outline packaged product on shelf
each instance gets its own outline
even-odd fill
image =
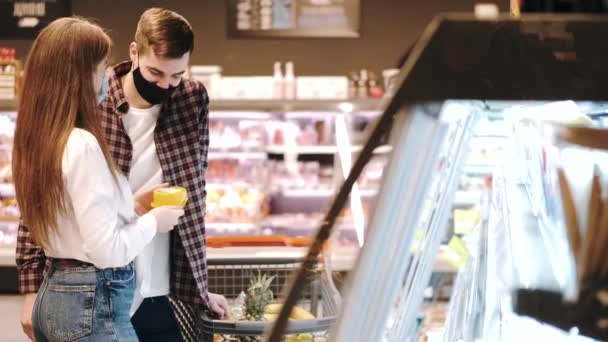
[[[296,98],[296,86],[294,66],[293,62],[287,62],[285,65],[285,74],[283,80],[283,85],[284,89],[283,94],[284,98],[288,100],[292,100]]]
[[[444,302],[432,302],[434,303],[427,304],[424,310],[424,318],[418,340],[420,342],[428,342],[443,341],[443,332],[445,328],[445,323],[447,319],[448,309],[448,304]]]
[[[11,62],[15,60],[16,50],[14,48],[0,47],[0,61],[2,61]]]
[[[0,100],[14,100],[17,94],[18,74],[19,69],[18,66],[18,62],[14,60],[14,49],[6,49],[0,48]],[[6,58],[1,58],[4,56]]]
[[[388,162],[387,156],[378,155],[373,157],[370,161],[365,167],[357,183],[362,190],[367,190],[378,191],[380,187],[381,182],[384,169]]]
[[[274,64],[273,81],[273,89],[272,98],[275,99],[282,99],[284,96],[284,88],[283,81],[284,79],[281,67],[281,62],[275,62]]]
[[[259,76],[235,77],[229,76],[231,77],[223,77],[221,83],[221,98],[226,99],[250,99],[252,100],[273,99],[273,92],[274,82],[272,76]]]
[[[227,125],[224,121],[220,120],[217,121],[211,120],[209,125],[210,145],[210,150],[235,150],[241,148],[241,138],[237,127]]]
[[[264,235],[282,235],[292,237],[312,237],[318,228],[323,217],[323,213],[320,211],[311,213],[289,212],[269,215],[260,222],[261,232]],[[331,240],[333,246],[353,247],[358,246],[358,242],[349,208],[345,208],[344,212],[337,222],[335,232]],[[368,207],[364,206],[365,216],[369,212]]]
[[[312,191],[319,190],[323,191],[333,189],[333,167],[329,166],[323,166],[318,162],[313,161],[309,162],[297,162],[297,173],[294,174],[289,172],[283,161],[270,160],[268,163],[270,174],[269,179],[271,179],[270,187],[271,191],[300,190],[307,190]]]
[[[473,193],[477,193],[483,191],[485,187],[486,182],[484,178],[468,176],[464,174],[459,180],[458,191]]]
[[[230,184],[236,182],[244,182],[250,184],[264,184],[267,182],[268,172],[266,165],[268,161],[261,159],[238,158],[226,157],[220,158],[210,158],[208,161],[208,166],[206,178],[208,184]]]
[[[267,214],[268,210],[266,202],[266,195],[264,192],[254,188],[244,183],[237,183],[235,184],[216,188],[212,187],[207,190],[207,201],[206,216],[207,222],[222,223],[256,223],[259,219]]]
[[[341,76],[300,76],[296,78],[297,90],[297,99],[347,99],[353,96],[349,96],[349,81],[347,77]]]
[[[190,68],[190,77],[195,80],[202,82],[206,89],[209,95],[213,99],[219,97],[221,93],[221,89],[222,73],[223,67],[216,65],[192,65]]]
[[[280,146],[291,145],[285,138],[294,139],[295,146],[313,146],[330,145],[333,143],[331,121],[321,117],[317,118],[301,116],[303,117],[294,117],[290,118],[286,121],[274,121],[267,124],[266,129],[268,140],[268,145]]]
[[[498,143],[494,145],[491,145],[486,142],[485,144],[472,144],[468,157],[466,161],[466,165],[472,165],[474,166],[479,165],[483,166],[490,165],[495,165],[498,157],[499,158],[501,150],[502,142]]]
[[[17,222],[10,222],[6,221],[4,222],[0,222],[0,248],[14,248],[17,240],[17,235],[19,223]]]
[[[239,161],[236,159],[210,159],[208,162],[207,177],[207,181],[217,183],[227,183],[233,180],[238,179],[238,165]]]
[[[312,124],[307,124],[299,133],[297,136],[297,140],[296,141],[298,145],[317,145],[318,143],[317,133],[314,128]]]
[[[359,78],[357,86],[357,97],[360,98],[368,98],[368,71],[365,69],[361,69],[363,70],[360,70]]]
[[[241,142],[241,146],[243,150],[250,151],[256,151],[261,150],[264,146],[265,137],[264,124],[262,121],[246,120],[241,120],[238,125]]]
[[[384,93],[374,73],[370,72],[369,74],[368,87],[368,97],[379,99],[377,98],[382,98]]]
[[[262,151],[264,146],[265,136],[264,122],[253,120],[240,120],[236,121],[220,120],[211,119],[209,127],[210,137],[210,151],[228,151],[243,152]]]
[[[0,197],[3,201],[1,207],[0,207],[2,211],[0,215],[18,220],[19,216],[19,213],[16,206],[16,202],[13,202],[15,197],[12,173],[11,163],[13,139],[15,126],[15,117],[16,113],[12,112],[7,112],[3,113],[0,113]]]

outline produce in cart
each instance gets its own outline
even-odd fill
[[[258,321],[264,320],[264,315],[266,308],[274,299],[274,294],[270,287],[270,286],[275,276],[268,276],[259,272],[257,276],[251,279],[251,283],[247,291],[244,307],[245,314],[244,316],[245,320]]]
[[[250,321],[270,321],[276,319],[281,309],[282,304],[272,303],[274,299],[274,294],[271,288],[272,282],[276,277],[259,272],[256,276],[252,277],[250,281],[250,285],[246,292],[246,296],[243,305],[243,312],[244,310],[243,320]],[[303,308],[297,306],[291,311],[290,319],[297,320],[302,320],[315,319],[315,316]],[[292,335],[286,336],[285,341],[315,341],[312,334],[305,333],[305,334]],[[241,336],[238,341],[246,342],[261,341],[261,336]]]

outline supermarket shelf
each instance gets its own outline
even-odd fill
[[[223,248],[207,248],[207,259],[245,259],[254,257],[257,258],[292,258],[304,257],[308,249],[301,247],[227,247]],[[359,249],[356,247],[334,247],[332,251],[333,271],[349,271],[355,263]],[[4,247],[0,249],[0,266],[15,266],[15,251],[14,247]],[[434,272],[452,273],[458,270],[449,264],[441,253],[435,262],[434,268]]]
[[[294,237],[298,237],[314,235],[314,233],[318,230],[319,226],[316,221],[321,219],[320,217],[317,219],[298,221],[270,221],[266,220],[261,223],[263,230],[269,229],[274,230],[289,230],[286,232],[277,235],[284,235]],[[354,232],[355,230],[353,223],[336,223],[335,228],[336,231],[343,231]]]
[[[360,189],[359,191],[361,196],[365,198],[375,197],[378,195],[379,189]]]
[[[454,199],[454,206],[459,207],[466,207],[475,205],[480,204],[481,198],[481,194],[482,193],[478,192],[456,191]]]
[[[447,245],[441,245],[440,248],[438,255],[435,260],[434,269],[433,267],[434,272],[447,273],[457,273],[458,269],[447,261],[449,259],[446,257],[445,250],[448,248]]]
[[[14,184],[10,183],[0,183],[0,196],[5,197],[16,197]]]
[[[4,247],[0,248],[0,266],[15,266],[16,262],[15,247],[14,247],[6,246],[8,247]]]
[[[468,165],[465,165],[464,170],[465,173],[471,175],[477,175],[490,176],[494,173],[495,166],[490,164],[472,164]]]
[[[325,197],[332,197],[335,193],[335,189],[285,189],[281,191],[281,195],[284,197],[310,198]]]
[[[271,114],[262,112],[242,111],[215,111],[211,110],[208,117],[212,120],[267,120],[271,118]]]
[[[208,160],[217,159],[232,159],[247,160],[245,159],[251,160],[266,159],[267,155],[263,152],[230,152],[210,151],[208,154]]]
[[[295,258],[304,257],[309,249],[298,247],[226,247],[224,248],[207,248],[207,259],[236,259],[259,258]],[[355,263],[359,251],[359,247],[332,247],[332,271],[349,271]],[[453,273],[457,272],[456,268],[452,266],[440,255],[435,262],[434,268],[434,272]]]
[[[319,146],[298,146],[288,147],[280,145],[271,145],[266,147],[266,151],[271,154],[283,154],[287,153],[306,154],[315,154],[313,155],[322,154],[333,154],[337,153],[337,148],[335,145]]]
[[[241,100],[219,99],[210,102],[210,119],[232,118],[251,119],[261,119],[268,118],[268,115],[256,115],[252,116],[252,112],[283,113],[293,111],[324,111],[341,112],[352,107],[352,112],[358,112],[363,111],[372,112],[381,111],[381,106],[382,100],[378,99],[352,99],[304,100]],[[0,100],[0,111],[14,111],[17,107],[17,100]],[[221,112],[241,112],[230,114]]]
[[[505,140],[509,137],[507,134],[497,133],[492,134],[490,133],[484,133],[482,134],[475,134],[472,138],[473,143],[485,142],[496,143],[504,143]]]
[[[288,152],[299,154],[334,154],[338,152],[337,146],[333,145],[326,145],[300,146],[288,147],[281,145],[271,145],[266,148],[268,153],[273,154],[284,154]],[[388,153],[392,151],[392,146],[387,145],[383,145],[375,149],[373,153],[379,154],[383,154]],[[363,146],[352,146],[352,152],[358,152],[362,150]]]
[[[17,109],[17,101],[16,99],[14,100],[0,100],[0,111],[16,111]]]
[[[205,224],[205,228],[209,230],[223,230],[227,233],[236,233],[240,232],[247,233],[252,231],[250,230],[257,230],[257,225],[252,223],[235,223],[229,222],[225,223],[219,222],[210,222]]]
[[[261,119],[268,118],[268,115],[258,115],[252,116],[252,112],[283,113],[293,111],[323,111],[342,112],[346,109],[350,110],[352,105],[352,112],[367,111],[381,111],[381,106],[382,100],[378,99],[339,99],[317,100],[251,100],[243,99],[241,100],[221,99],[210,101],[210,119],[230,118],[253,119]],[[0,100],[0,111],[14,111],[17,107],[17,100]],[[241,112],[230,114],[221,112]]]
[[[374,150],[374,154],[384,154],[392,152],[392,146],[388,145],[384,145],[380,146]],[[354,146],[353,148],[353,152],[360,152],[363,148],[363,146]]]
[[[327,197],[331,197],[336,193],[336,189],[285,189],[281,191],[281,195],[284,197],[309,198]],[[360,196],[366,198],[371,197],[375,197],[378,193],[378,189],[367,189],[363,190],[360,190]]]
[[[283,113],[293,111],[333,111],[337,112],[350,111],[380,111],[382,102],[378,99],[345,99],[311,100],[253,100],[241,99],[243,100],[218,99],[210,102],[210,111],[238,111],[242,112],[251,111],[268,112]]]
[[[246,187],[252,187],[252,184],[246,182],[240,181],[236,182],[224,183],[207,183],[206,185],[206,189],[207,191],[214,190],[228,190],[235,189],[235,187],[245,186]]]

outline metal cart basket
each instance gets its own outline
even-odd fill
[[[296,258],[281,257],[277,258],[214,258],[208,260],[208,284],[210,292],[222,294],[230,300],[235,298],[250,285],[250,279],[260,272],[275,277],[271,286],[272,290],[276,297],[281,293],[288,280],[291,272],[299,267],[300,261]],[[339,302],[339,294],[334,285],[331,275],[328,259],[323,257],[323,262],[318,263],[307,280],[306,289],[297,305],[312,313],[317,319],[295,321],[291,320],[283,340],[288,341],[326,341],[331,326],[334,322]],[[265,332],[273,323],[269,321],[236,321],[214,320],[203,317],[203,327],[205,334],[213,334],[215,342],[226,341],[261,341]],[[280,298],[274,298],[276,303],[280,303]]]

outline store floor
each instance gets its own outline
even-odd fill
[[[28,341],[27,337],[22,332],[19,321],[19,317],[21,306],[21,297],[12,295],[0,295],[0,311],[2,314],[2,319],[0,319],[0,333],[1,331],[0,341],[5,342],[24,342]]]

